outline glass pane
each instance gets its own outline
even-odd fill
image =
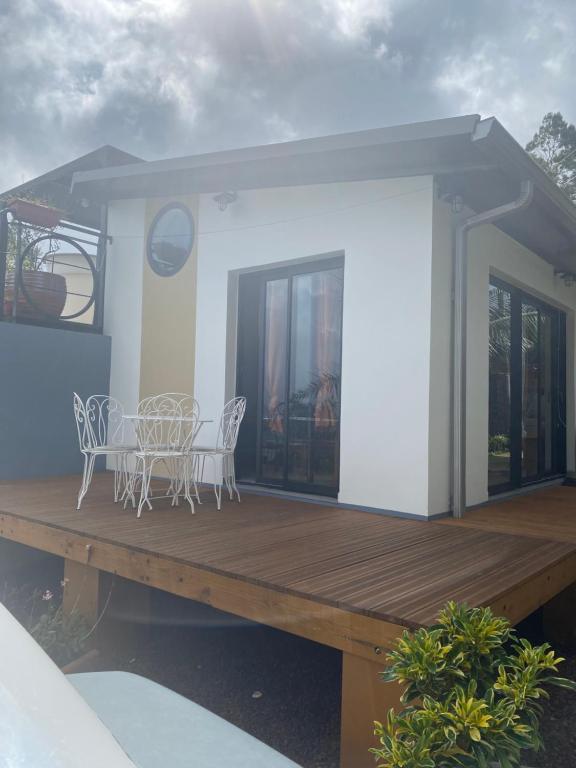
[[[554,471],[553,459],[553,448],[554,408],[553,373],[555,362],[553,352],[553,318],[550,314],[540,311],[540,400],[539,404],[540,414],[540,440],[542,455],[542,472],[547,475]]]
[[[148,241],[148,261],[153,270],[161,276],[171,276],[178,272],[186,261],[192,249],[194,238],[194,225],[190,212],[178,205],[171,205],[159,214],[152,226]]]
[[[538,473],[538,435],[539,375],[540,368],[538,343],[539,327],[539,316],[538,309],[527,302],[522,302],[522,309],[522,455],[522,478],[536,477]]]
[[[288,479],[294,483],[311,484],[336,488],[338,483],[338,458],[342,301],[343,269],[338,269],[294,276],[292,286],[292,320],[291,333],[288,466]]]
[[[267,281],[265,293],[265,331],[264,344],[260,464],[260,474],[263,479],[283,481],[284,477],[286,425],[285,421],[288,327],[288,279]]]
[[[488,483],[490,488],[508,484],[511,480],[511,308],[511,295],[509,291],[494,285],[490,285],[489,292],[489,414]]]

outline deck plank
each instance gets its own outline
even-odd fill
[[[447,518],[440,522],[445,525],[465,527],[526,536],[576,544],[576,488],[568,486],[548,486],[502,500],[496,501],[467,511],[464,517],[458,520]]]
[[[91,540],[154,556],[169,569],[172,563],[183,563],[221,576],[400,626],[428,625],[448,598],[476,605],[498,605],[516,620],[576,578],[576,489],[557,488],[469,513],[463,520],[430,522],[401,519],[330,505],[323,505],[261,495],[246,495],[241,505],[226,501],[218,512],[210,494],[193,516],[186,504],[173,509],[167,500],[157,500],[152,511],[144,511],[141,519],[111,501],[111,478],[107,474],[97,475],[80,511],[75,510],[78,477],[56,478],[0,483],[0,510],[4,516],[30,521]]]

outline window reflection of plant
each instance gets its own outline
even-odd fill
[[[508,291],[492,284],[489,291],[489,345],[490,367],[490,396],[489,435],[488,452],[490,456],[503,455],[502,444],[502,438],[506,438],[509,429],[511,390],[511,296]],[[501,440],[494,440],[498,436]]]
[[[495,289],[491,286],[489,297],[489,347],[491,356],[501,355],[505,358],[509,358],[511,343],[511,305],[510,294],[504,290]],[[530,305],[522,305],[522,350],[526,353],[534,349],[538,341],[538,319],[539,313],[537,309]]]
[[[496,455],[504,455],[510,452],[510,439],[508,435],[502,434],[496,434],[489,437],[489,453]]]
[[[309,415],[309,409],[314,408],[313,418],[316,429],[328,429],[335,426],[338,408],[340,383],[340,375],[330,372],[323,372],[312,377],[307,386],[293,393],[290,398],[290,407],[303,415]],[[296,408],[301,405],[301,409]]]
[[[340,382],[341,378],[339,374],[325,372],[313,376],[306,386],[292,393],[288,401],[291,416],[310,416],[310,408],[314,409],[312,416],[316,429],[329,429],[336,426],[339,400]],[[283,423],[286,403],[282,401],[268,411],[267,419],[269,423],[274,424]]]
[[[491,356],[501,356],[505,359],[509,358],[511,339],[511,303],[510,294],[502,289],[491,286],[489,293],[489,347]]]
[[[491,285],[489,293],[489,347],[491,374],[505,380],[506,393],[504,402],[509,404],[511,399],[511,347],[512,341],[511,294],[506,289]],[[530,359],[531,355],[537,348],[539,337],[539,310],[530,304],[523,303],[521,309],[521,343],[523,366],[535,365]],[[503,433],[489,436],[489,454],[494,455],[505,455],[509,451],[509,439]],[[529,383],[524,374],[523,387],[524,417],[531,416],[537,408],[537,401],[530,394]],[[508,446],[496,450],[493,438],[500,438],[500,444],[505,436],[508,441]],[[490,420],[491,426],[496,423],[503,430],[505,426],[495,413]],[[505,410],[504,421],[509,420],[509,414]]]

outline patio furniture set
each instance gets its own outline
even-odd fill
[[[80,449],[84,457],[84,468],[77,506],[78,510],[90,486],[96,460],[100,456],[112,456],[114,465],[114,502],[132,503],[140,518],[144,506],[152,509],[152,500],[156,498],[170,498],[173,506],[177,506],[182,495],[195,513],[193,496],[201,503],[197,484],[204,482],[206,468],[211,465],[213,470],[212,482],[218,510],[221,508],[222,487],[225,483],[230,499],[241,499],[235,480],[234,455],[239,430],[246,408],[246,398],[236,397],[226,403],[220,417],[216,443],[210,446],[198,444],[197,439],[204,424],[213,423],[212,419],[201,419],[198,402],[190,395],[179,393],[166,393],[145,398],[139,403],[136,414],[127,414],[119,401],[112,396],[92,395],[85,402],[74,392],[74,409]],[[163,467],[168,479],[168,486],[164,494],[152,496],[151,481],[158,464]],[[133,440],[127,439],[127,435],[135,435]]]

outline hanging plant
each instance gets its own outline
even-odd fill
[[[53,229],[59,224],[63,216],[63,212],[50,206],[32,200],[16,198],[9,201],[6,205],[8,209],[17,220],[39,227],[46,229]]]

